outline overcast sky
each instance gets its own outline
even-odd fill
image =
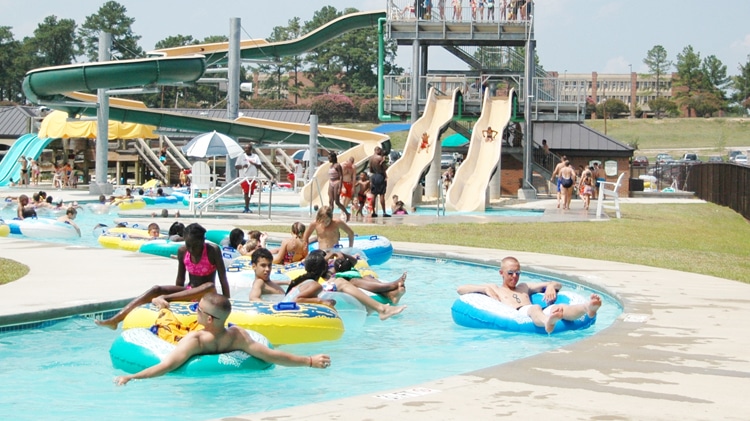
[[[750,52],[750,0],[726,0],[718,3],[704,0],[536,0],[535,26],[538,54],[545,69],[571,73],[621,73],[629,71],[629,65],[637,72],[647,72],[643,60],[647,51],[657,44],[664,45],[672,62],[685,46],[690,45],[704,57],[715,54],[727,67],[729,76],[738,74],[738,65],[747,63]],[[200,39],[210,35],[228,35],[230,17],[240,17],[243,30],[242,39],[268,37],[274,26],[286,25],[289,19],[298,16],[303,22],[311,19],[315,11],[326,5],[335,6],[339,11],[351,6],[363,11],[384,9],[388,0],[288,0],[280,2],[257,0],[119,0],[127,9],[128,16],[135,18],[134,32],[142,36],[140,44],[144,50],[151,50],[155,43],[169,36],[180,34]],[[53,1],[49,0],[0,0],[0,26],[10,26],[17,40],[32,35],[35,28],[48,15],[72,19],[80,26],[87,16],[95,13],[104,1],[82,0]],[[430,52],[430,70],[464,68],[463,63],[434,47]],[[398,64],[405,68],[411,65],[411,47],[402,47],[399,51]],[[405,0],[396,0],[400,5]]]

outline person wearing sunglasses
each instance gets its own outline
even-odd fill
[[[557,298],[557,292],[562,288],[562,284],[555,281],[531,283],[520,283],[521,269],[519,261],[514,257],[509,256],[502,260],[499,272],[503,281],[501,286],[492,283],[483,285],[462,285],[457,290],[459,295],[474,293],[484,294],[505,304],[530,317],[535,325],[544,328],[547,333],[552,333],[557,322],[562,319],[567,320],[575,320],[586,314],[591,318],[595,316],[602,303],[600,295],[592,294],[589,301],[583,304],[553,304]],[[530,295],[535,293],[544,293],[544,302],[551,303],[544,310],[538,305],[531,303]]]
[[[119,376],[114,379],[115,384],[124,385],[134,379],[142,379],[160,376],[177,369],[188,361],[192,356],[224,353],[238,350],[269,363],[278,364],[287,366],[306,367],[325,369],[330,366],[331,360],[329,355],[320,354],[309,356],[302,356],[293,354],[276,349],[272,349],[252,339],[245,329],[235,326],[225,327],[227,318],[231,312],[231,303],[227,297],[214,293],[209,293],[203,296],[195,308],[198,322],[204,329],[191,331],[177,342],[176,348],[157,364],[132,375]]]

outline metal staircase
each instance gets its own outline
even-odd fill
[[[134,141],[134,147],[141,159],[153,173],[155,177],[166,184],[170,184],[169,177],[169,171],[168,167],[162,164],[157,156],[146,141],[141,138],[136,138]]]
[[[160,139],[162,143],[167,145],[167,157],[170,159],[181,169],[191,168],[191,164],[179,148],[175,146],[173,142],[165,135],[162,135]]]

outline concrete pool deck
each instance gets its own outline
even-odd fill
[[[525,269],[569,278],[607,292],[622,302],[624,314],[609,328],[578,343],[518,361],[409,387],[269,412],[227,417],[223,420],[426,420],[485,419],[505,417],[575,419],[696,419],[748,419],[744,401],[750,382],[750,341],[746,322],[750,317],[750,285],[709,276],[629,264],[524,252],[458,247],[394,242],[397,253],[426,255],[496,264],[507,255],[517,256]],[[26,241],[15,238],[0,238],[0,256],[29,265],[31,272],[19,280],[0,287],[0,326],[40,312],[45,316],[92,308],[110,309],[153,285],[175,278],[174,261],[119,251]],[[253,218],[237,220],[199,220],[208,226],[246,224]],[[588,220],[590,215],[576,215],[574,220]]]

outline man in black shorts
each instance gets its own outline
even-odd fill
[[[385,196],[387,187],[387,177],[386,172],[387,166],[383,157],[381,147],[376,147],[375,150],[374,155],[370,157],[369,165],[371,173],[371,192],[373,196],[373,211],[372,216],[377,217],[377,211],[378,195],[384,218],[385,217],[391,217],[386,212]]]

